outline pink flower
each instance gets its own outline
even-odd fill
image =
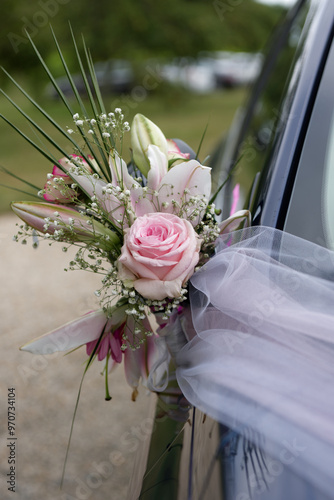
[[[77,196],[76,190],[70,187],[73,182],[72,178],[63,171],[68,169],[75,164],[71,162],[65,157],[60,159],[58,163],[63,169],[56,165],[54,165],[52,172],[52,177],[48,180],[44,186],[45,194],[44,192],[43,197],[46,201],[58,203],[72,203]],[[87,162],[81,157],[77,155],[71,155],[71,157],[74,161],[78,161],[81,167],[89,173],[92,173],[92,170]]]
[[[173,166],[190,159],[190,153],[182,153],[180,149],[175,141],[171,139],[167,139],[168,149],[167,157],[170,165],[171,164]]]
[[[154,300],[161,300],[168,297],[173,298],[180,297],[182,287],[191,276],[198,261],[201,242],[191,224],[191,223],[172,214],[159,212],[147,214],[138,218],[130,228],[125,231],[124,243],[118,263],[119,277],[124,283],[134,287],[143,297]]]
[[[190,221],[193,227],[196,227],[203,217],[210,197],[211,187],[211,168],[203,166],[196,160],[184,161],[175,165],[169,171],[167,156],[161,152],[157,146],[151,145],[148,148],[148,156],[150,163],[150,169],[147,175],[147,184],[146,188],[137,187],[132,196],[134,209],[137,217],[150,213],[155,212],[171,213]],[[193,198],[194,203],[190,202]]]
[[[45,194],[44,192],[43,197],[46,201],[58,203],[72,203],[75,199],[77,195],[76,191],[70,187],[73,182],[71,178],[61,170],[58,166],[54,165],[52,172],[52,177],[48,180],[44,186]]]
[[[114,331],[112,330],[108,331],[105,335],[101,340],[96,350],[96,354],[99,361],[101,361],[106,358],[107,354],[110,353],[112,360],[117,363],[121,363],[122,359],[122,343],[123,345],[122,335],[124,331],[125,323],[124,323]],[[98,342],[98,338],[86,344],[86,352],[89,357],[92,354]]]
[[[44,234],[57,235],[57,241],[80,242],[99,247],[108,251],[117,249],[120,245],[120,239],[116,233],[98,221],[81,213],[74,209],[63,205],[56,205],[52,203],[27,202],[13,202],[11,205],[12,210],[27,224],[31,227]]]
[[[98,360],[103,361],[109,352],[110,356],[108,363],[109,371],[123,360],[126,378],[128,383],[133,389],[132,399],[136,399],[137,390],[140,380],[146,383],[150,371],[160,357],[160,353],[155,341],[155,335],[145,337],[145,342],[140,344],[138,348],[132,349],[130,344],[122,338],[125,328],[128,335],[136,326],[127,317],[125,311],[127,306],[116,306],[113,309],[111,318],[107,318],[103,310],[92,311],[79,318],[64,325],[36,339],[21,347],[21,350],[42,355],[51,354],[55,352],[71,350],[86,344],[86,350],[88,357],[92,354],[101,336],[101,340],[96,351]],[[146,317],[143,322],[146,331],[152,330]],[[143,338],[143,334],[138,334],[136,338],[137,342]],[[127,349],[122,350],[123,343]],[[160,383],[159,377],[157,383]]]
[[[240,185],[238,184],[237,183],[233,190],[232,195],[232,204],[230,212],[230,216],[232,216],[236,211],[237,206],[239,201],[240,195]]]

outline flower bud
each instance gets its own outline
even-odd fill
[[[116,233],[99,222],[92,218],[86,216],[71,208],[65,206],[48,203],[22,202],[14,202],[11,206],[13,210],[26,224],[42,233],[52,235],[57,231],[59,241],[74,242],[81,242],[92,245],[107,251],[115,248],[115,246],[120,246],[120,240]]]
[[[190,153],[182,153],[179,147],[175,141],[171,139],[167,139],[168,149],[168,156],[167,154],[169,166],[173,167],[174,166],[185,161],[190,159]],[[196,156],[194,152],[194,154],[194,159]]]
[[[219,224],[220,234],[228,234],[236,230],[240,227],[249,227],[251,224],[251,215],[250,211],[246,210],[239,210]]]
[[[160,128],[142,114],[136,114],[133,120],[131,131],[131,139],[134,161],[137,166],[143,175],[147,177],[148,172],[150,169],[150,164],[148,158],[148,147],[151,145],[156,145],[167,157],[168,148],[167,141]]]

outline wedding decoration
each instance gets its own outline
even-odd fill
[[[38,194],[45,202],[12,202],[12,209],[26,224],[21,225],[14,240],[25,242],[30,235],[33,241],[41,238],[66,245],[62,247],[64,253],[72,244],[79,248],[74,259],[69,262],[68,270],[79,269],[102,274],[101,289],[94,291],[100,302],[100,308],[23,346],[22,350],[42,354],[71,349],[85,345],[89,363],[95,358],[105,362],[106,373],[124,359],[125,373],[135,399],[140,377],[145,382],[156,359],[154,338],[157,334],[150,317],[158,313],[162,322],[167,323],[173,315],[182,312],[182,305],[187,299],[187,281],[213,251],[215,241],[221,231],[248,214],[241,212],[220,224],[215,220],[216,208],[209,202],[211,186],[210,169],[202,165],[196,160],[185,157],[173,143],[174,150],[169,156],[168,143],[159,128],[141,114],[135,116],[132,128],[132,146],[137,163],[131,165],[144,176],[130,176],[127,166],[113,145],[118,133],[121,136],[130,129],[120,109],[93,119],[74,114],[73,119],[78,130],[84,135],[84,123],[89,125],[88,133],[94,137],[92,147],[103,148],[102,141],[108,139],[108,166],[101,164],[95,157],[72,154],[59,160],[48,176],[44,187]],[[98,135],[98,127],[108,131]],[[106,398],[110,398],[107,384]]]
[[[103,103],[89,51],[84,47],[88,78],[74,38],[75,48],[88,96],[89,112],[81,98],[56,40],[56,46],[76,99],[75,107],[66,99],[32,41],[35,51],[68,111],[71,122],[65,130],[8,75],[13,83],[67,142],[67,147],[61,146],[2,91],[4,95],[47,143],[42,146],[1,115],[6,122],[43,155],[50,168],[42,188],[30,189],[37,201],[15,202],[11,207],[23,221],[14,239],[26,244],[29,237],[36,248],[41,239],[60,246],[65,254],[72,245],[78,249],[65,270],[80,270],[101,275],[101,286],[94,292],[99,301],[99,308],[24,345],[22,349],[39,355],[83,347],[86,351],[86,371],[94,360],[104,363],[106,399],[110,399],[108,379],[113,368],[122,363],[135,401],[141,381],[152,392],[163,393],[171,380],[169,369],[172,360],[175,377],[173,390],[163,396],[169,401],[177,399],[179,407],[171,414],[175,421],[184,419],[181,401],[187,409],[192,404],[249,439],[329,497],[334,487],[331,466],[334,457],[333,426],[334,417],[333,396],[334,321],[333,312],[333,252],[272,228],[247,228],[251,217],[247,209],[236,212],[237,186],[229,219],[220,222],[220,208],[215,206],[216,193],[211,192],[211,169],[199,161],[199,155],[174,140],[168,140],[158,126],[141,114],[137,114],[130,125],[119,108],[108,110]],[[127,165],[123,157],[123,138],[129,132],[131,136],[131,160]]]
[[[249,487],[249,495],[264,494],[266,489],[276,489],[275,484],[270,484],[280,476],[280,498],[331,498],[334,485],[333,467],[334,449],[334,387],[334,316],[333,312],[334,288],[334,252],[314,243],[276,229],[259,226],[237,231],[225,241],[221,239],[215,255],[191,280],[192,288],[190,297],[194,337],[176,353],[177,379],[183,394],[195,406],[243,436],[265,453],[265,467],[275,467],[274,476],[254,472],[256,479]],[[291,470],[299,480],[293,484]]]
[[[2,93],[52,147],[43,146],[29,138],[4,116],[1,117],[43,155],[52,165],[42,188],[32,192],[39,201],[13,202],[12,209],[23,221],[14,239],[26,243],[29,237],[36,248],[42,238],[51,244],[59,243],[65,253],[71,245],[77,248],[76,256],[69,263],[65,271],[83,270],[101,275],[101,287],[94,291],[101,307],[22,346],[23,351],[39,354],[68,351],[84,345],[87,355],[86,370],[94,359],[104,363],[106,399],[110,399],[107,376],[116,365],[124,362],[125,374],[135,401],[140,380],[151,390],[162,391],[168,382],[169,353],[165,355],[165,362],[160,364],[161,350],[157,341],[161,329],[172,323],[175,316],[182,314],[188,303],[188,283],[190,278],[212,255],[219,234],[233,229],[249,216],[247,211],[236,212],[227,221],[217,222],[218,212],[211,197],[211,169],[200,162],[196,153],[182,152],[175,141],[167,139],[158,126],[141,114],[135,115],[131,128],[120,108],[110,111],[105,109],[89,52],[84,45],[89,80],[83,69],[83,63],[73,38],[91,109],[91,115],[87,110],[75,86],[56,39],[57,47],[79,108],[74,110],[59,88],[34,44],[34,49],[71,116],[71,122],[65,130],[59,125],[8,75],[14,84],[67,141],[69,148],[61,146],[36,123],[6,94]],[[122,156],[124,135],[131,132],[131,160],[128,166]]]

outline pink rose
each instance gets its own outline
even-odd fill
[[[180,297],[182,287],[192,275],[199,259],[200,241],[191,223],[172,214],[156,212],[144,215],[136,219],[132,226],[125,231],[124,243],[118,263],[119,278],[124,282],[130,282],[140,295],[148,299],[157,300]]]

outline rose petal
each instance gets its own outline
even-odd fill
[[[165,281],[148,279],[142,278],[144,279],[138,279],[134,281],[133,285],[137,292],[147,299],[156,300],[162,300],[167,297],[170,298],[178,298],[181,294],[182,282],[181,280]]]

